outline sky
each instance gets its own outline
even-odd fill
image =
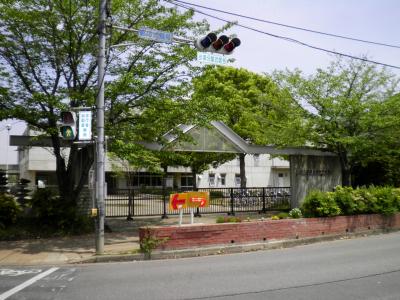
[[[183,0],[183,1],[279,23],[366,40],[400,46],[400,38],[398,22],[400,18],[400,1],[396,0],[212,0]],[[335,58],[331,55],[279,39],[235,26],[224,34],[236,34],[242,43],[231,56],[236,60],[232,65],[239,68],[245,68],[259,73],[298,68],[306,74],[311,74],[318,68],[325,68]],[[211,11],[201,8],[196,9],[232,21],[237,21],[241,24],[274,34],[292,38],[311,45],[355,56],[363,56],[367,55],[369,59],[392,65],[400,66],[400,49],[374,45],[334,38],[244,19]],[[17,162],[16,148],[11,147],[7,150],[7,135],[6,124],[12,124],[11,135],[17,135],[22,133],[24,129],[23,123],[12,120],[0,122],[0,164]],[[207,19],[211,26],[210,30],[215,30],[221,27],[225,23],[196,13],[196,20]],[[390,69],[395,75],[400,76],[400,69]]]

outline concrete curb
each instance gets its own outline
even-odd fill
[[[246,244],[226,245],[221,245],[208,247],[173,250],[158,250],[153,252],[150,259],[146,257],[143,253],[107,255],[94,256],[90,258],[77,261],[71,261],[70,263],[80,264],[87,263],[123,262],[131,261],[150,260],[173,259],[215,255],[239,253],[263,250],[269,250],[287,248],[321,242],[362,237],[400,231],[399,229],[379,229],[375,230],[364,231],[337,235],[328,235],[315,237],[296,239],[263,242]]]

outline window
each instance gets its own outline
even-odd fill
[[[215,174],[210,173],[209,176],[209,186],[215,186]]]
[[[257,167],[259,166],[260,160],[260,155],[258,154],[254,154],[254,166]]]
[[[193,187],[193,180],[192,176],[181,176],[181,187]]]
[[[162,176],[157,174],[146,173],[142,172],[144,173],[140,173],[130,174],[129,179],[129,186],[138,187],[147,187],[162,186]]]
[[[280,178],[284,177],[283,174],[284,173],[280,173],[279,172],[278,177],[282,177]]]
[[[240,174],[235,174],[235,186],[239,187],[241,183],[241,181]]]
[[[225,186],[226,184],[226,174],[220,174],[220,182],[221,186]]]

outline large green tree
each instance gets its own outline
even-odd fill
[[[15,118],[26,121],[29,126],[43,134],[51,137],[59,189],[65,207],[74,207],[87,180],[88,171],[94,159],[92,146],[80,148],[71,142],[69,156],[63,156],[59,137],[58,122],[61,111],[68,110],[72,106],[94,107],[97,94],[98,0],[0,0],[0,119]],[[140,148],[129,143],[132,139],[145,139],[155,140],[160,128],[170,128],[181,121],[174,112],[186,98],[188,86],[193,69],[189,62],[195,58],[195,51],[187,44],[163,44],[139,39],[133,32],[121,31],[108,27],[108,37],[107,46],[124,43],[133,43],[132,46],[108,48],[106,60],[107,74],[104,79],[106,83],[106,135],[113,137],[108,146],[118,154],[124,155],[134,151],[128,158],[145,163],[145,158],[152,160],[151,156],[140,155]],[[188,38],[197,35],[207,27],[206,22],[196,23],[191,20],[192,15],[190,11],[182,13],[172,7],[165,7],[156,0],[113,0],[107,9],[109,23],[136,29],[144,26],[171,32],[178,36]],[[80,168],[77,167],[80,160],[84,162]],[[152,113],[142,114],[146,110]]]
[[[295,129],[298,118],[293,116],[298,114],[298,107],[285,92],[280,90],[276,84],[266,75],[257,74],[244,69],[239,69],[231,67],[210,67],[205,70],[201,76],[197,77],[193,80],[194,86],[194,92],[192,96],[193,101],[199,104],[196,109],[198,114],[208,115],[212,119],[222,121],[244,139],[248,142],[253,144],[264,145],[272,143],[277,143],[284,137],[279,133],[282,126],[286,127],[285,123],[292,122],[294,126],[290,127]],[[245,157],[246,153],[239,153],[241,181],[241,187],[246,187],[245,164]]]
[[[342,185],[351,185],[351,179],[354,166],[359,163],[360,159],[368,157],[367,153],[374,153],[381,154],[376,138],[384,144],[386,139],[391,139],[390,134],[398,129],[398,118],[389,112],[387,108],[397,106],[396,101],[386,102],[396,91],[398,79],[388,71],[362,61],[338,59],[325,69],[318,69],[314,74],[307,76],[298,70],[292,71],[276,72],[274,76],[277,83],[283,88],[287,89],[295,101],[304,108],[303,129],[299,134],[305,143],[334,152],[339,156],[342,169]]]

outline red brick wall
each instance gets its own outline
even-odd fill
[[[211,224],[200,224],[177,226],[167,226],[140,228],[140,240],[145,234],[146,230],[150,230],[153,236],[159,238],[168,238],[157,248],[162,249],[172,249],[193,248],[203,246],[230,244],[238,244],[276,240],[294,239],[298,238],[313,237],[325,235],[333,235],[387,228],[400,228],[400,214],[388,217],[374,214],[370,215],[342,216],[327,218],[315,218],[272,220],[257,221],[237,223]]]

